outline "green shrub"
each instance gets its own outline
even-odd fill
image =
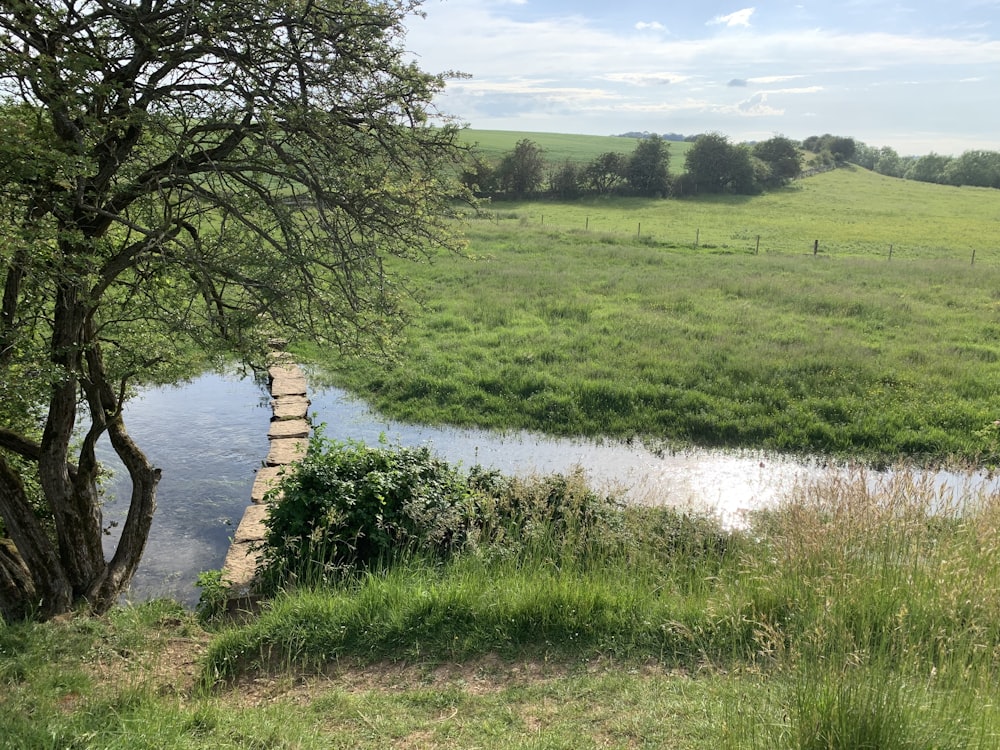
[[[468,476],[475,503],[468,542],[478,553],[496,557],[521,557],[536,565],[541,557],[555,563],[564,563],[572,559],[578,562],[607,553],[620,546],[624,532],[621,502],[612,496],[602,495],[592,490],[580,468],[565,475],[557,474],[539,477],[507,477],[496,471],[475,467]]]
[[[463,543],[469,523],[470,489],[467,479],[445,462],[433,456],[428,448],[370,447],[358,442],[334,442],[316,437],[304,458],[285,478],[281,485],[282,500],[272,504],[265,522],[267,532],[263,554],[264,584],[276,585],[291,580],[317,582],[335,574],[388,563],[402,551],[419,552],[442,556]]]
[[[675,556],[690,559],[701,556],[721,559],[727,548],[727,536],[711,521],[694,519],[675,510],[661,508],[627,509],[616,496],[598,493],[589,486],[582,470],[539,477],[511,477],[477,466],[464,473],[432,455],[428,448],[369,447],[357,442],[332,442],[319,438],[312,443],[305,459],[286,476],[280,488],[282,500],[272,503],[268,517],[261,578],[266,592],[288,584],[314,584],[335,579],[343,574],[391,565],[405,552],[440,561],[461,550],[489,559],[517,559],[528,565],[581,566],[605,563],[610,556],[625,559],[647,554],[664,561]]]

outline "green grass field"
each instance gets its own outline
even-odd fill
[[[621,199],[567,203],[538,202],[489,206],[466,222],[470,258],[439,257],[429,264],[404,269],[424,300],[395,366],[355,361],[339,363],[335,379],[391,416],[410,421],[534,429],[552,434],[651,438],[683,443],[821,453],[883,461],[912,456],[924,460],[995,458],[995,442],[976,434],[1000,415],[1000,193],[983,189],[961,189],[888,179],[860,169],[844,169],[801,180],[789,189],[757,197],[684,200]]]
[[[612,152],[631,154],[637,143],[637,139],[614,136],[599,136],[472,129],[467,129],[462,132],[462,142],[475,146],[478,152],[493,161],[497,161],[514,148],[518,140],[527,139],[536,143],[543,149],[545,161],[552,165],[559,165],[568,160],[580,164],[586,164],[603,153]],[[671,161],[671,172],[676,173],[683,171],[684,157],[691,144],[686,142],[668,142]]]

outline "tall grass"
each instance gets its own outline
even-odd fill
[[[107,618],[0,625],[0,747],[387,747],[647,746],[819,750],[834,748],[996,748],[1000,742],[1000,615],[996,601],[1000,497],[953,494],[903,472],[879,482],[860,470],[852,477],[829,477],[794,488],[783,505],[754,517],[745,529],[725,532],[709,521],[664,510],[605,506],[606,513],[564,513],[570,523],[557,522],[550,499],[554,481],[519,480],[517,523],[484,525],[484,537],[450,561],[416,555],[323,588],[288,590],[256,619],[220,630],[201,665],[208,679],[228,678],[209,695],[179,683],[171,665],[186,654],[181,644],[208,638],[177,606],[161,603],[117,610]],[[571,510],[589,492],[571,476],[561,481]],[[166,680],[150,677],[165,666]]]
[[[653,662],[692,673],[756,675],[770,699],[728,699],[725,710],[729,747],[854,748],[992,747],[1000,738],[998,671],[1000,661],[1000,550],[1000,496],[958,497],[903,469],[878,482],[860,469],[852,477],[833,476],[795,488],[784,504],[755,516],[746,529],[724,531],[711,523],[662,508],[617,508],[616,514],[576,515],[574,524],[561,526],[542,514],[539,525],[517,524],[511,536],[496,529],[449,562],[418,557],[347,580],[332,589],[290,590],[254,623],[222,632],[212,647],[206,667],[215,678],[290,668],[318,670],[339,659],[455,661],[495,654],[509,659],[618,660],[633,664]],[[531,484],[521,489],[527,498],[540,490]]]

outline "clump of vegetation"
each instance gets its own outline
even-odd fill
[[[377,564],[342,571],[324,581],[291,582],[258,614],[214,633],[199,676],[217,686],[209,696],[196,690],[201,681],[175,670],[177,643],[209,640],[181,611],[161,607],[118,609],[108,618],[0,625],[0,731],[30,748],[85,735],[106,744],[134,745],[140,735],[162,746],[223,747],[243,745],[245,721],[272,746],[322,747],[332,740],[366,749],[418,738],[421,746],[521,747],[530,743],[580,747],[641,742],[669,747],[780,750],[994,748],[1000,735],[1000,606],[989,593],[1000,586],[1000,493],[972,493],[904,470],[881,476],[840,471],[793,487],[781,505],[748,517],[746,528],[723,530],[714,520],[663,507],[625,507],[588,487],[581,474],[513,479],[479,469],[458,475],[467,483],[470,514],[463,543],[443,555],[411,548]],[[294,698],[285,700],[281,685],[294,685]],[[156,681],[167,668],[170,687]],[[384,684],[371,676],[391,674]]]
[[[269,592],[281,586],[326,583],[351,574],[391,567],[396,561],[414,555],[440,561],[462,551],[496,559],[522,556],[527,548],[558,563],[599,553],[625,533],[621,503],[614,497],[593,492],[581,472],[528,479],[507,477],[477,466],[466,472],[440,459],[426,446],[417,448],[332,441],[315,437],[304,460],[297,464],[274,493],[282,498],[272,505],[265,522],[268,532],[262,552],[262,583]]]
[[[410,448],[370,447],[358,442],[334,442],[316,438],[305,457],[280,485],[281,501],[273,504],[266,519],[267,535],[263,555],[263,577],[272,587],[289,581],[314,582],[325,580],[340,573],[389,563],[402,552],[418,552],[440,557],[464,542],[470,521],[472,487],[461,473],[430,453],[428,447]]]
[[[983,592],[1000,589],[1000,495],[957,491],[902,468],[884,478],[842,471],[794,488],[780,506],[753,515],[744,529],[723,529],[713,520],[662,507],[625,507],[587,488],[583,475],[515,479],[479,470],[466,475],[469,507],[463,539],[446,558],[408,552],[387,565],[316,586],[288,589],[255,621],[223,632],[211,646],[206,665],[214,679],[282,669],[322,670],[339,659],[448,662],[497,655],[509,659],[651,663],[719,685],[734,682],[767,699],[746,699],[735,686],[717,706],[725,718],[713,745],[733,748],[926,747],[991,747],[1000,730],[1000,713],[983,705],[997,705],[996,671],[1000,665],[1000,606]]]

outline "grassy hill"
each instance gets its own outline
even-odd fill
[[[893,258],[928,259],[933,257],[969,261],[975,248],[977,264],[1000,264],[1000,247],[995,242],[1000,224],[1000,191],[984,188],[957,188],[888,177],[856,167],[847,167],[795,181],[790,187],[757,196],[719,195],[675,200],[603,198],[572,201],[498,202],[487,208],[502,217],[516,214],[522,223],[543,225],[550,230],[601,232],[623,241],[639,236],[648,243],[693,247],[697,236],[700,249],[730,252],[754,252],[759,235],[761,253],[811,253],[818,239],[820,253],[827,256],[863,255],[887,258],[892,246]]]
[[[507,152],[511,151],[519,140],[528,139],[538,144],[544,151],[545,159],[554,165],[569,161],[586,164],[605,152],[632,153],[637,143],[636,139],[623,137],[563,134],[536,132],[467,129],[461,132],[463,142],[474,145],[489,160],[498,160]],[[671,161],[671,171],[676,172],[682,169],[685,154],[692,144],[684,142],[669,142]]]

